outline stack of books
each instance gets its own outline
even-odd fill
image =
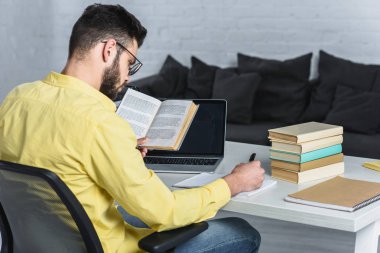
[[[302,183],[327,177],[334,176],[344,173],[344,168],[342,148],[343,136],[343,127],[339,126],[315,122],[306,123],[268,130],[269,132],[269,138],[272,144],[270,151],[271,164],[272,170],[272,177],[296,183]]]

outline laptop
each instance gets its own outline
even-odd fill
[[[225,100],[213,99],[193,99],[194,103],[199,105],[198,110],[183,142],[179,150],[175,151],[150,150],[144,160],[147,167],[157,172],[189,173],[214,172],[224,157],[224,149],[226,134],[226,116],[227,104]]]

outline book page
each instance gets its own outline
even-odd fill
[[[173,185],[173,187],[184,188],[190,188],[201,187],[227,175],[229,173],[218,174],[220,173],[201,173],[199,174],[194,176],[177,183]],[[250,197],[256,195],[261,192],[275,185],[276,185],[277,181],[273,180],[268,177],[266,177],[262,184],[260,188],[247,192],[242,192],[234,196],[233,199],[237,201],[241,200],[245,200]]]
[[[132,128],[137,138],[145,137],[152,122],[161,104],[161,101],[152,97],[136,91],[132,89],[128,89],[121,102],[116,112],[120,116],[124,119],[128,121]]]
[[[208,173],[204,172],[196,175],[192,177],[188,178],[173,185],[173,187],[184,188],[191,188],[200,187],[204,185],[208,184],[214,181],[227,175],[228,173],[221,174],[217,173]]]
[[[234,196],[233,199],[237,201],[246,199],[252,196],[256,195],[277,184],[277,181],[266,177],[265,178],[261,186],[258,188],[254,190],[247,192],[242,192]]]
[[[189,112],[190,107],[193,102],[185,100],[167,100],[162,103],[153,121],[147,134],[147,136],[150,140],[144,146],[173,146],[175,143],[183,125]]]

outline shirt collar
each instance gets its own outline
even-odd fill
[[[43,81],[44,82],[51,85],[60,87],[65,88],[75,89],[85,93],[90,96],[91,96],[96,99],[100,102],[109,110],[116,111],[116,107],[112,100],[110,99],[102,93],[87,83],[77,78],[71,76],[58,73],[52,71],[47,75]]]

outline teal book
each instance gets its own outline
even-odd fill
[[[342,146],[343,145],[339,144],[338,145],[334,145],[329,147],[324,148],[301,154],[299,154],[283,151],[272,149],[270,149],[270,158],[272,159],[290,162],[297,163],[303,163],[329,156],[343,152],[342,151]]]

